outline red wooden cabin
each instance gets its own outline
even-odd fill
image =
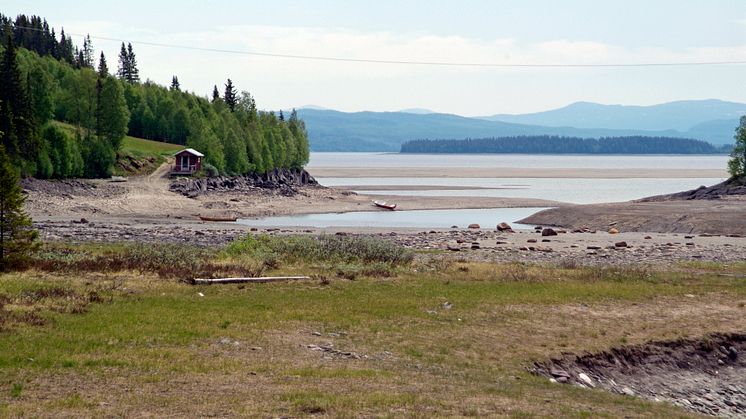
[[[175,155],[175,165],[172,171],[172,175],[191,175],[197,172],[201,169],[201,160],[204,156],[203,154],[191,148],[187,148],[179,152]]]

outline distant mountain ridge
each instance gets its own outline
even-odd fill
[[[478,118],[472,118],[439,113],[383,112],[345,112],[304,108],[298,110],[299,116],[306,122],[312,151],[389,151],[398,152],[403,142],[416,139],[481,138],[489,137],[549,135],[591,138],[607,137],[642,136],[690,138],[706,141],[717,145],[731,144],[739,116],[746,113],[746,104],[713,100],[698,101],[683,101],[646,107],[640,106],[603,105],[581,102],[556,110],[524,115],[501,115]],[[634,124],[639,124],[647,128],[633,128]],[[498,117],[511,120],[491,120]],[[649,127],[664,127],[656,130]]]
[[[577,102],[561,108],[542,112],[515,115],[501,114],[484,117],[479,119],[534,125],[561,127],[623,129],[654,130],[666,130],[671,129],[685,132],[696,125],[715,120],[735,120],[746,113],[746,104],[710,99],[708,100],[698,100],[678,101],[648,106],[608,105],[589,102]]]

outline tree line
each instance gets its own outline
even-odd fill
[[[3,36],[0,89],[0,140],[23,175],[49,178],[109,176],[125,135],[176,143],[197,149],[205,154],[204,166],[214,173],[235,175],[253,172],[263,173],[276,168],[302,168],[309,159],[309,148],[305,125],[293,110],[287,119],[283,113],[259,111],[252,96],[246,91],[239,92],[229,78],[222,97],[215,86],[211,100],[182,90],[176,75],[168,88],[149,81],[141,82],[137,59],[132,45],[122,43],[115,72],[111,74],[105,55],[101,51],[96,67],[96,54],[89,35],[84,38],[82,48],[78,48],[62,28],[59,36],[41,17],[20,15],[14,21],[0,14],[0,32]],[[78,127],[73,135],[56,124],[55,119]]]
[[[654,137],[636,136],[589,138],[569,137],[541,135],[539,136],[520,136],[498,137],[471,139],[445,139],[431,140],[425,139],[409,141],[402,144],[401,153],[511,153],[534,154],[713,154],[727,152],[704,141],[691,139],[668,137]]]

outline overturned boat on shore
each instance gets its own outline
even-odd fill
[[[391,204],[384,201],[373,201],[373,204],[378,207],[390,210],[395,210],[397,206],[396,204]]]

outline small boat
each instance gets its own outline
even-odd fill
[[[205,216],[199,215],[200,220],[210,222],[233,222],[237,221],[238,217],[232,216]]]
[[[390,210],[396,210],[394,209],[398,206],[395,204],[390,204],[386,202],[380,201],[373,201],[374,205],[375,205],[378,207]]]

